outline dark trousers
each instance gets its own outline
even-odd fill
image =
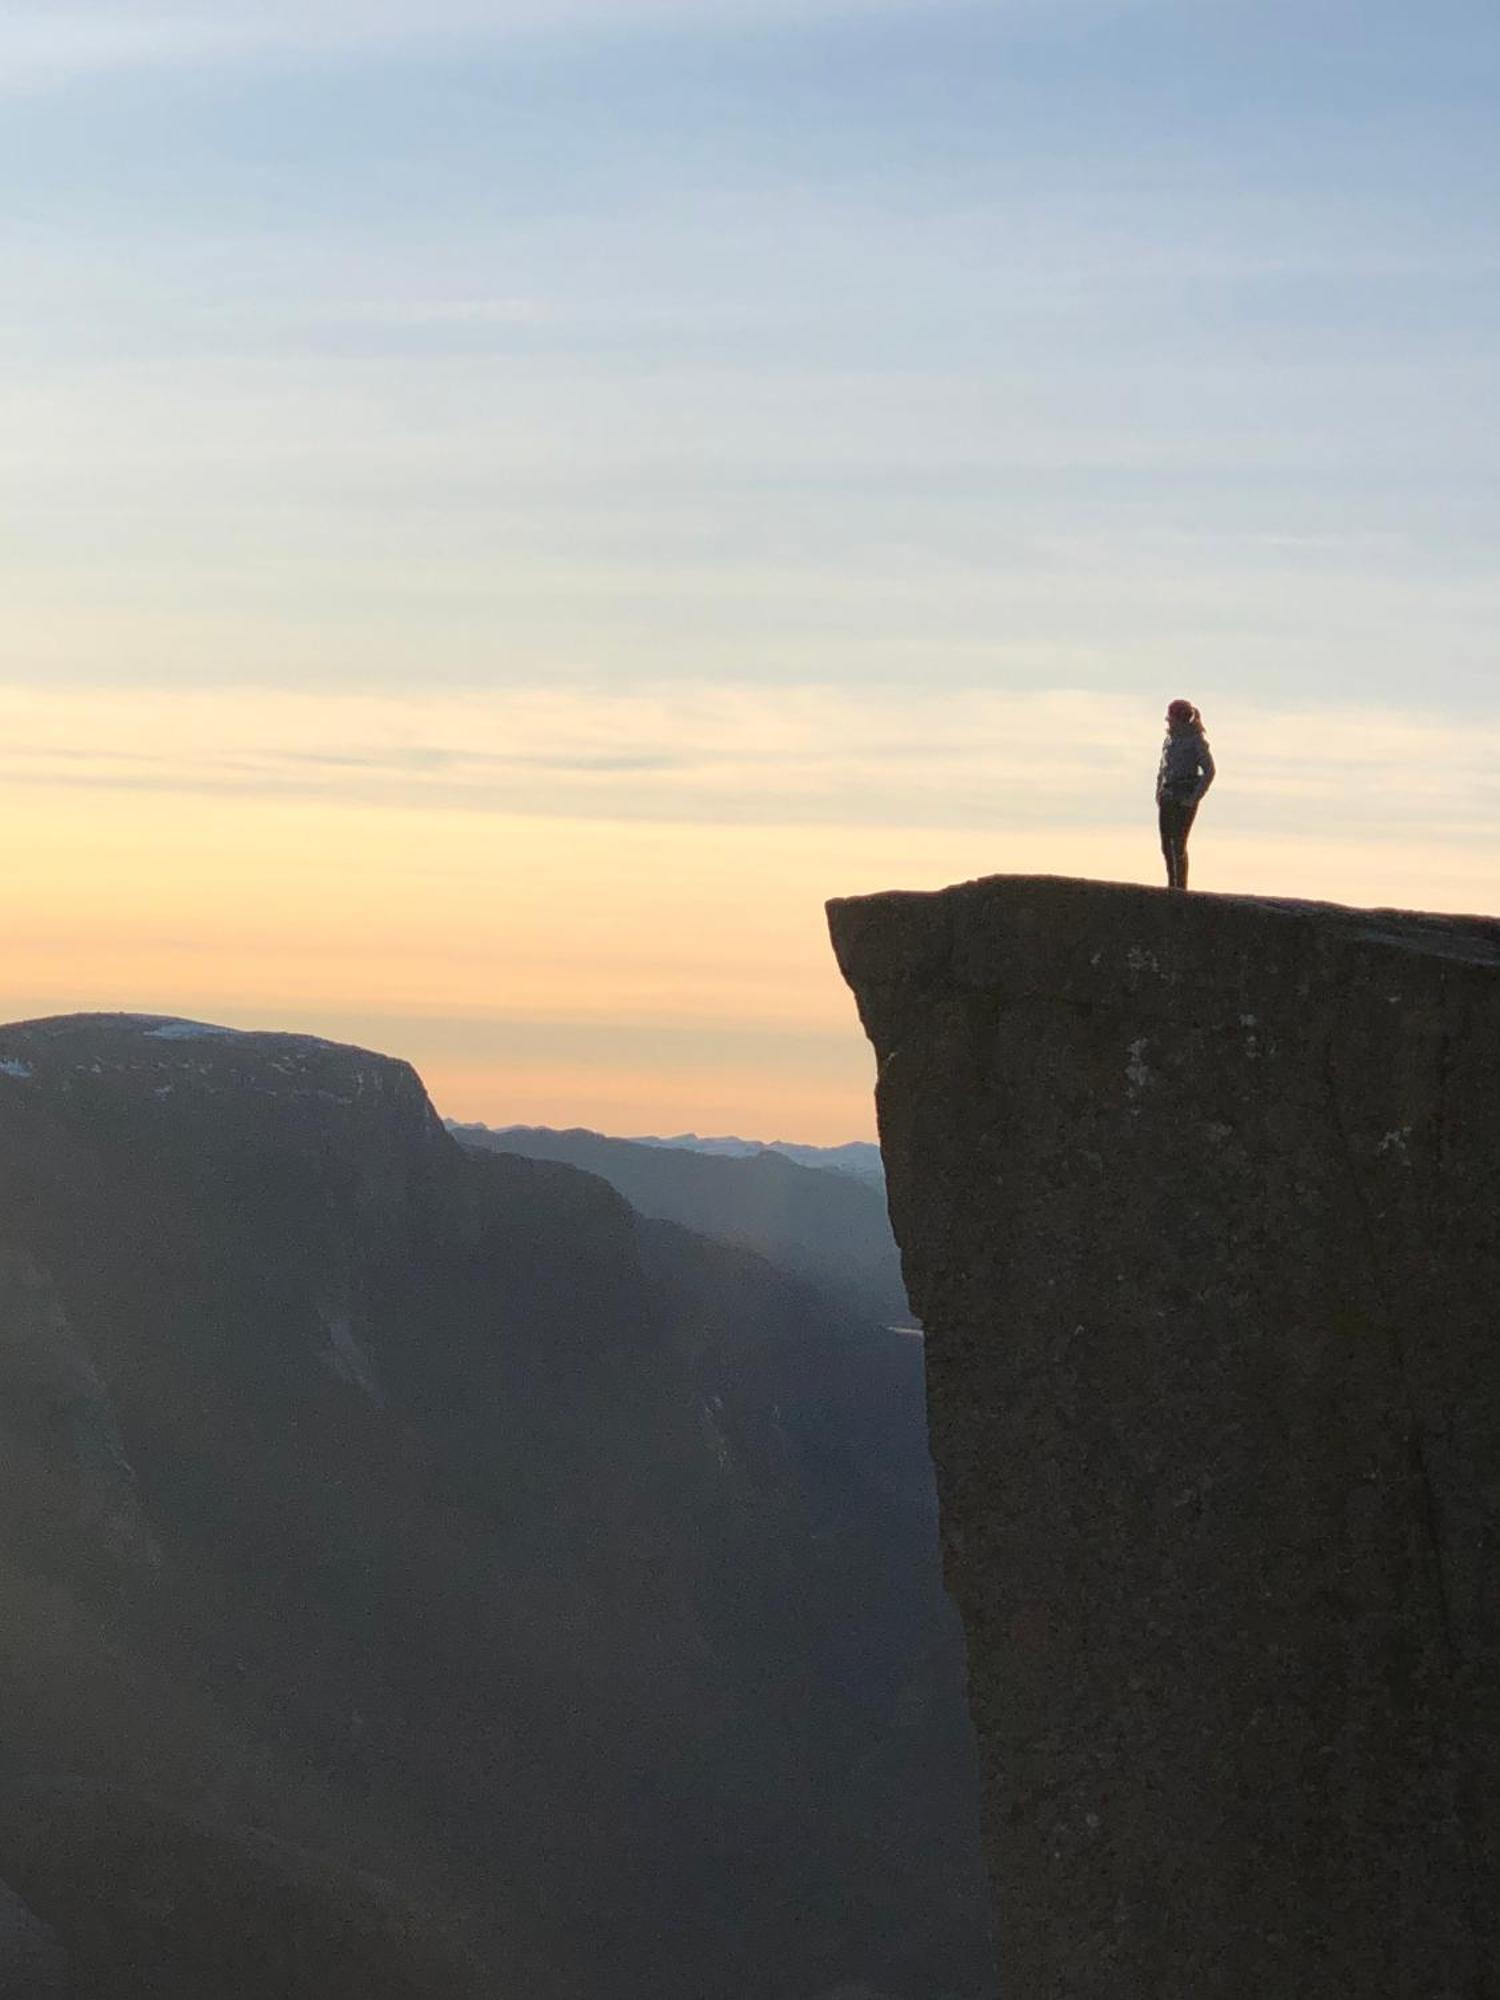
[[[1186,889],[1188,885],[1187,841],[1198,807],[1197,800],[1182,800],[1164,796],[1159,802],[1159,822],[1162,848],[1167,870],[1168,887]]]

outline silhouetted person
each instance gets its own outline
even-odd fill
[[[1163,747],[1156,788],[1162,849],[1165,860],[1169,888],[1186,889],[1188,885],[1187,841],[1199,804],[1215,777],[1215,767],[1198,709],[1184,698],[1171,701],[1166,712],[1167,734]]]

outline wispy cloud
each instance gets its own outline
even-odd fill
[[[176,5],[151,5],[148,0],[95,0],[85,6],[51,4],[51,0],[0,0],[0,89],[45,87],[94,73],[171,66],[186,67],[267,56],[323,56],[346,51],[461,41],[497,41],[520,35],[676,25],[699,32],[716,28],[880,14],[927,14],[958,6],[961,0],[431,0],[419,7],[410,0],[260,0],[252,8],[229,0],[180,0]]]
[[[413,697],[254,691],[5,693],[0,779],[6,786],[251,797],[556,819],[705,824],[1081,830],[1149,815],[1158,718],[1131,700],[1094,693],[902,692],[823,687],[712,687],[699,682],[613,693],[568,687]],[[1213,718],[1225,775],[1214,813],[1240,835],[1278,834],[1306,815],[1326,838],[1500,839],[1500,727],[1462,727],[1415,712],[1367,709],[1270,710],[1246,705]]]
[[[539,327],[557,320],[559,309],[538,298],[520,297],[420,298],[360,299],[321,302],[298,309],[292,316],[314,325],[405,329],[463,327]]]
[[[670,1106],[675,1124],[841,1136],[867,1128],[869,1063],[830,960],[820,906],[827,895],[939,884],[999,870],[1159,880],[1153,810],[1157,707],[1089,694],[928,696],[696,685],[608,695],[574,687],[427,699],[258,692],[58,694],[0,688],[0,837],[18,861],[0,880],[7,948],[4,1011],[12,1015],[119,1006],[370,1040],[416,1059],[446,1108],[460,1115],[650,1129]],[[1419,712],[1262,709],[1225,702],[1210,715],[1223,774],[1194,842],[1199,887],[1438,908],[1485,907],[1500,833],[1500,729],[1445,727]]]

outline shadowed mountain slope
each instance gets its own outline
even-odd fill
[[[459,1148],[406,1064],[301,1037],[232,1034],[137,1016],[69,1018],[0,1029],[0,1676],[0,1875],[71,1955],[74,1999],[478,2000],[796,2000],[861,1980],[902,2000],[980,1993],[987,1979],[957,1635],[938,1584],[917,1345],[853,1320],[757,1260],[638,1217],[607,1185],[563,1166]]]
[[[737,1247],[753,1250],[781,1269],[827,1290],[849,1309],[886,1325],[902,1325],[911,1318],[882,1186],[853,1174],[804,1165],[769,1147],[740,1157],[670,1145],[611,1138],[590,1131],[454,1126],[455,1137],[471,1147],[562,1162],[603,1177],[643,1215],[674,1222]]]

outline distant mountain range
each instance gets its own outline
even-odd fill
[[[766,1147],[738,1140],[625,1140],[586,1130],[451,1124],[449,1128],[465,1146],[566,1163],[602,1177],[644,1215],[674,1222],[762,1256],[781,1269],[822,1288],[849,1309],[893,1326],[910,1322],[898,1252],[888,1224],[883,1178],[830,1163],[830,1155],[862,1157],[876,1148],[798,1149],[818,1162],[806,1165],[783,1146]]]
[[[752,1254],[637,1213],[602,1179],[559,1163],[454,1142],[406,1064],[302,1037],[231,1034],[155,1017],[93,1015],[0,1028],[0,1760],[0,1993],[17,2000],[813,2000],[847,1987],[901,2000],[984,2000],[991,1982],[960,1635],[940,1582],[919,1347]],[[859,1184],[773,1156],[693,1164],[791,1175],[858,1197]]]
[[[767,1151],[779,1153],[801,1165],[835,1171],[883,1185],[884,1173],[879,1146],[868,1142],[848,1142],[828,1148],[779,1140],[765,1142],[732,1137],[701,1137],[691,1132],[668,1137],[649,1135],[633,1135],[630,1143],[741,1158]],[[512,1127],[505,1130],[524,1130],[528,1128]]]

